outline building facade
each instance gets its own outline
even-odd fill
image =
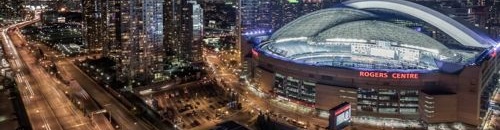
[[[201,53],[202,55],[201,49],[203,33],[203,11],[200,4],[193,0],[166,0],[164,7],[164,30],[165,34],[164,38],[164,42],[166,54],[166,58],[172,65],[177,65],[202,62]]]
[[[242,54],[251,57],[246,59],[247,64],[245,74],[246,79],[254,83],[254,88],[268,96],[263,100],[279,100],[284,102],[298,104],[314,110],[313,115],[323,117],[333,107],[345,102],[352,103],[353,116],[364,117],[397,118],[405,120],[417,120],[427,124],[450,123],[463,123],[475,126],[480,126],[487,116],[491,97],[497,88],[498,78],[498,71],[497,42],[443,14],[437,12],[427,7],[406,1],[390,0],[357,0],[343,3],[345,7],[339,7],[321,10],[307,14],[285,25],[271,35],[242,45]]]
[[[286,24],[292,21],[301,16],[321,9],[326,8],[329,2],[328,1],[316,0],[300,0],[296,1],[284,0],[279,0],[274,2],[272,6],[273,6],[272,28],[273,30],[277,30]]]
[[[65,8],[65,10],[73,12],[81,12],[79,11],[83,10],[83,2],[85,2],[85,0],[63,0],[65,1],[59,0],[22,0],[20,1],[24,1],[24,5],[29,6],[33,9],[53,10],[58,10],[63,7]]]
[[[103,15],[101,14],[103,10],[102,9],[104,4],[102,1],[98,0],[90,0],[86,1],[82,2],[83,11],[82,9],[83,21],[83,26],[82,33],[84,38],[83,39],[83,45],[85,46],[86,52],[91,53],[97,53],[101,51],[102,49],[102,45],[104,41],[105,23],[104,25]]]
[[[84,1],[84,14],[85,18],[84,27],[86,43],[91,51],[99,50],[102,45],[102,54],[106,57],[113,59],[116,63],[117,79],[127,84],[127,86],[138,86],[157,81],[162,79],[164,62],[163,37],[163,0],[122,1],[116,0],[108,0],[104,1]]]
[[[21,19],[24,14],[22,13],[24,12],[23,9],[22,4],[23,6],[23,1],[21,0],[3,0],[1,1],[0,2],[0,21],[8,19]]]
[[[241,23],[243,33],[249,32],[274,30],[278,29],[285,24],[292,21],[297,18],[303,15],[323,8],[329,7],[334,3],[338,3],[335,1],[309,0],[252,0],[241,0]]]
[[[240,0],[240,9],[241,23],[242,31],[245,32],[257,29],[258,28],[256,19],[257,19],[258,12],[259,2],[258,0]]]
[[[271,1],[267,0],[241,0],[241,21],[242,33],[257,32],[264,30],[271,30],[275,31],[277,30],[286,24],[305,14],[321,9],[332,7],[348,0],[275,0]],[[495,21],[498,21],[496,16],[499,14],[498,7],[498,1],[492,0],[414,0],[410,0],[438,10],[440,12],[447,14],[452,17],[457,19],[461,19],[465,22],[472,23],[472,26],[484,27],[482,29],[487,30],[488,34],[494,38],[498,37],[498,27]]]
[[[491,36],[498,41],[500,41],[500,0],[494,0],[490,7],[488,8],[489,16],[487,20],[486,25],[488,31],[490,35]]]

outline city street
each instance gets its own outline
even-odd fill
[[[234,72],[236,69],[225,66],[224,65],[219,57],[214,53],[205,50],[205,56],[209,66],[214,71],[213,75],[217,80],[219,84],[227,87],[231,88],[241,95],[244,101],[242,102],[243,108],[247,108],[247,111],[255,111],[270,112],[276,115],[281,115],[276,120],[287,124],[291,123],[282,119],[298,119],[300,116],[300,120],[304,120],[303,122],[309,121],[314,122],[322,125],[320,126],[326,127],[327,121],[297,114],[297,112],[293,109],[286,111],[271,104],[270,100],[262,100],[266,97],[261,97],[256,94],[255,90],[252,91],[250,87],[246,87],[246,85],[242,85],[238,80],[239,78]],[[316,125],[311,124],[310,123],[311,127]],[[299,120],[294,122],[300,122]]]
[[[483,124],[483,129],[499,129],[500,127],[500,89],[497,88],[493,94],[492,98],[490,102],[494,104],[490,104],[490,108],[487,113],[485,122]],[[497,81],[500,82],[500,80]]]
[[[98,84],[90,77],[89,77],[75,65],[71,61],[74,59],[78,59],[79,57],[74,58],[68,57],[64,57],[58,52],[42,44],[36,45],[46,54],[49,59],[56,59],[55,64],[60,70],[60,74],[64,77],[75,80],[84,90],[88,92],[99,105],[104,107],[111,116],[119,125],[117,128],[129,129],[133,130],[152,129],[157,129],[152,125],[143,120],[139,119],[129,110],[117,99],[102,87]],[[96,56],[98,55],[87,55],[80,57]]]
[[[250,84],[242,84],[238,81],[239,77],[235,73],[236,69],[225,66],[222,61],[218,54],[209,51],[205,51],[204,54],[209,66],[213,71],[213,76],[217,78],[218,83],[227,87],[231,88],[241,95],[244,101],[242,102],[243,108],[247,109],[247,111],[261,111],[265,113],[269,113],[273,119],[281,123],[293,125],[300,128],[300,127],[308,129],[325,129],[328,124],[328,119],[321,119],[317,117],[313,117],[310,113],[304,114],[298,114],[301,112],[297,108],[301,107],[295,104],[289,103],[283,103],[287,105],[285,105],[266,96],[266,95],[252,87],[247,86]],[[375,129],[380,129],[380,128],[364,125],[357,125],[356,128]]]
[[[89,93],[95,100],[99,104],[105,108],[117,122],[121,127],[121,128],[134,130],[147,129],[155,129],[149,125],[145,122],[136,118],[129,110],[109,93],[100,86],[89,77],[70,61],[69,59],[64,58],[57,61],[56,64],[60,69],[61,75],[71,77],[79,83],[81,87]],[[45,51],[49,52],[47,47],[40,47]]]

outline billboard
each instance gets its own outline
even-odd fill
[[[340,130],[344,128],[350,123],[351,119],[351,107],[350,103],[346,102],[344,102],[337,106],[330,109],[329,124],[328,129],[331,130]]]

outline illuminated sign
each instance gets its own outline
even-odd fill
[[[497,47],[493,48],[492,52],[493,51],[490,55],[490,57],[494,58],[495,56],[496,58],[497,52],[497,48],[495,48]]]
[[[299,1],[297,0],[288,0],[288,2],[294,4],[299,3]]]
[[[351,106],[347,105],[343,107],[337,110],[336,110],[334,115],[337,116],[340,114],[341,114],[346,111],[350,109],[350,107]]]
[[[331,130],[341,130],[347,126],[350,123],[351,119],[351,104],[347,102],[345,102],[338,105],[331,109],[330,108],[329,124],[328,129]]]
[[[255,49],[252,49],[251,51],[254,58],[258,58],[259,54],[258,53]]]
[[[359,72],[359,74],[360,77],[378,78],[383,78],[400,79],[419,79],[419,74],[417,73],[397,73],[379,72],[370,72],[363,71]]]

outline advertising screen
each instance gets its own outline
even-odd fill
[[[348,122],[351,118],[351,111],[349,108],[348,110],[343,112],[336,116],[336,126],[337,126],[345,122]]]
[[[332,130],[337,130],[345,128],[350,122],[351,118],[351,107],[350,103],[346,102],[344,102],[335,107],[331,109],[330,110],[329,125],[329,129]]]

